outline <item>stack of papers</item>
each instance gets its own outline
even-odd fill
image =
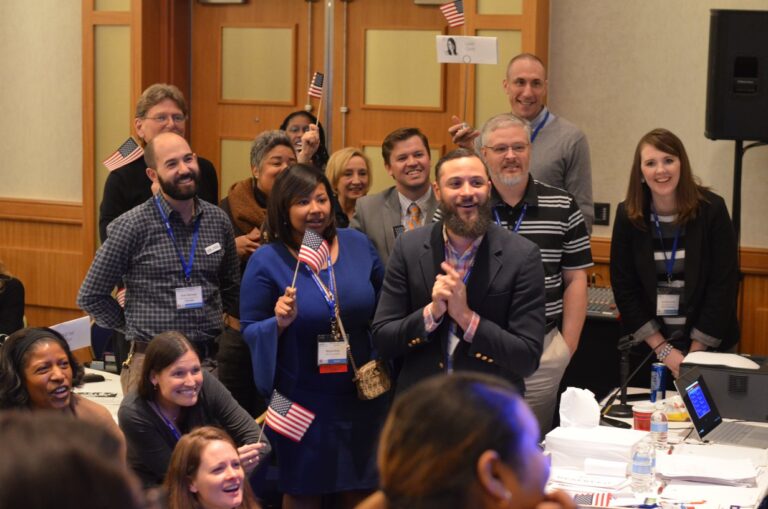
[[[700,482],[710,484],[732,486],[755,487],[757,480],[757,470],[750,459],[722,459],[702,461],[701,457],[686,455],[658,455],[657,460],[657,472],[662,478],[670,480]]]

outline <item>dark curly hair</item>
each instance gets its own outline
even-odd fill
[[[0,409],[29,408],[30,404],[30,397],[27,390],[23,372],[33,346],[41,342],[53,342],[59,344],[66,354],[73,373],[72,386],[76,387],[81,385],[84,374],[84,369],[75,359],[65,338],[55,330],[48,328],[34,328],[28,327],[16,331],[7,338],[0,350]]]

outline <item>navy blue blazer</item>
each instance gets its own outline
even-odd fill
[[[467,284],[468,307],[479,314],[480,321],[472,343],[460,341],[454,353],[454,369],[484,372],[503,377],[524,391],[524,379],[537,369],[542,352],[545,332],[545,301],[543,268],[538,247],[532,242],[492,223],[479,247]],[[398,237],[387,268],[373,325],[374,342],[383,358],[402,360],[402,364],[397,381],[398,393],[430,375],[445,372],[450,318],[446,313],[439,327],[428,335],[424,329],[423,308],[431,302],[432,288],[444,257],[443,222],[438,222],[404,233]]]

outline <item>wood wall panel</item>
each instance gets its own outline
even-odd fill
[[[88,244],[83,241],[83,206],[79,204],[13,199],[0,199],[0,256],[11,272],[24,283],[27,322],[32,326],[45,326],[82,316],[75,303],[77,293],[91,259],[91,253],[83,249]]]

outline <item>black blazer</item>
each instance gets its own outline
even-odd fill
[[[538,247],[527,239],[492,224],[480,245],[467,284],[468,306],[481,317],[472,343],[460,341],[454,355],[454,369],[485,372],[506,378],[524,391],[524,379],[537,369],[542,352],[545,329],[545,303],[543,267]],[[374,341],[383,358],[402,358],[402,365],[397,382],[398,393],[424,378],[445,371],[445,366],[450,318],[446,313],[440,326],[431,333],[426,335],[422,309],[431,302],[432,288],[444,257],[443,223],[439,222],[404,233],[398,237],[387,268],[373,325]]]
[[[738,265],[736,236],[725,203],[721,197],[705,190],[696,218],[685,224],[685,337],[689,338],[693,328],[722,341],[717,350],[727,350],[738,342],[739,336],[737,317]],[[623,201],[617,208],[611,244],[610,269],[612,288],[625,333],[633,333],[650,320],[656,319],[656,300],[657,276],[653,256],[653,227],[650,221],[650,210],[646,210],[647,226],[645,231],[638,229],[630,222]]]

